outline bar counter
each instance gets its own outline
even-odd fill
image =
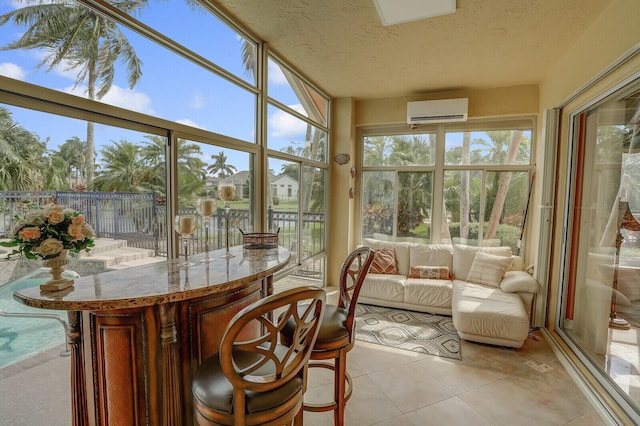
[[[185,268],[178,265],[184,258],[132,268],[105,272],[75,279],[74,286],[57,292],[42,292],[36,287],[20,290],[14,293],[15,299],[31,307],[69,311],[69,333],[67,337],[71,350],[72,419],[74,425],[193,425],[191,386],[191,377],[203,359],[218,352],[221,339],[228,322],[238,311],[272,292],[274,273],[284,268],[289,260],[290,252],[282,247],[275,250],[244,250],[239,246],[230,250],[236,257],[228,259],[220,258],[227,250],[209,252],[213,262],[201,264],[202,255],[188,257],[195,265]]]

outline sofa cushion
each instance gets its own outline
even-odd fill
[[[535,279],[525,271],[507,271],[500,284],[501,291],[513,293],[521,292],[534,294],[537,293],[539,285]]]
[[[435,266],[447,266],[451,271],[453,259],[453,246],[446,244],[419,244],[415,243],[410,245],[409,250],[409,256],[410,266],[418,266],[422,265]]]
[[[450,280],[450,272],[449,267],[445,266],[411,266],[410,271],[409,278],[416,278],[435,279]]]
[[[403,275],[377,274],[370,272],[366,277],[361,288],[360,296],[399,302],[404,302],[404,285],[407,278]]]
[[[375,251],[373,261],[370,268],[370,273],[383,274],[398,274],[398,270],[396,262],[395,252],[393,248],[383,248]]]
[[[521,298],[516,293],[506,293],[497,288],[458,280],[454,280],[452,296],[452,322],[462,338],[482,342],[514,347],[521,347],[528,334],[529,328],[528,315]]]
[[[376,249],[389,248],[393,248],[395,251],[396,261],[399,273],[405,277],[409,275],[409,247],[410,243],[406,242],[398,242],[384,241],[367,238],[363,238],[363,245]]]
[[[479,252],[491,254],[499,256],[509,257],[512,255],[511,248],[507,246],[503,247],[480,247],[474,246],[454,245],[453,250],[453,268],[452,273],[457,279],[466,280],[470,269],[476,254]]]
[[[436,279],[408,278],[404,286],[404,302],[416,305],[450,309],[451,305],[452,289],[452,283],[450,280]]]
[[[489,285],[495,287],[499,286],[505,274],[511,265],[512,261],[511,257],[498,256],[482,252],[477,252],[467,276],[467,281],[480,284]]]

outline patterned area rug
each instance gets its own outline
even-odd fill
[[[456,330],[453,325],[451,317],[362,304],[358,304],[356,308],[356,340],[433,355],[443,357],[455,359],[461,359],[460,340]]]

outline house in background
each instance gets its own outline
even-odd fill
[[[298,197],[298,188],[299,184],[297,180],[287,174],[282,174],[275,177],[271,180],[271,193],[272,197],[277,197],[278,200],[296,200]]]
[[[250,175],[250,171],[241,171],[233,175],[219,180],[218,185],[223,184],[231,184],[235,185],[236,189],[236,199],[245,199],[249,198],[250,188],[249,181]]]

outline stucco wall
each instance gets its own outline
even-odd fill
[[[329,173],[329,189],[328,193],[329,203],[328,207],[330,228],[327,244],[327,271],[326,284],[332,286],[337,286],[341,267],[343,262],[349,253],[355,246],[353,239],[354,232],[353,225],[353,219],[354,200],[349,198],[349,189],[356,182],[351,178],[350,169],[354,164],[355,150],[354,101],[349,98],[332,100],[331,117],[332,126],[331,141],[331,153]],[[351,157],[347,164],[340,165],[333,160],[337,154],[347,154]]]
[[[426,93],[410,97],[389,98],[357,101],[355,107],[355,126],[365,126],[395,124],[406,124],[406,114],[407,102],[438,99],[469,98],[469,119],[516,115],[537,114],[538,110],[538,85],[527,85],[522,86],[506,87],[483,90],[461,90]]]

